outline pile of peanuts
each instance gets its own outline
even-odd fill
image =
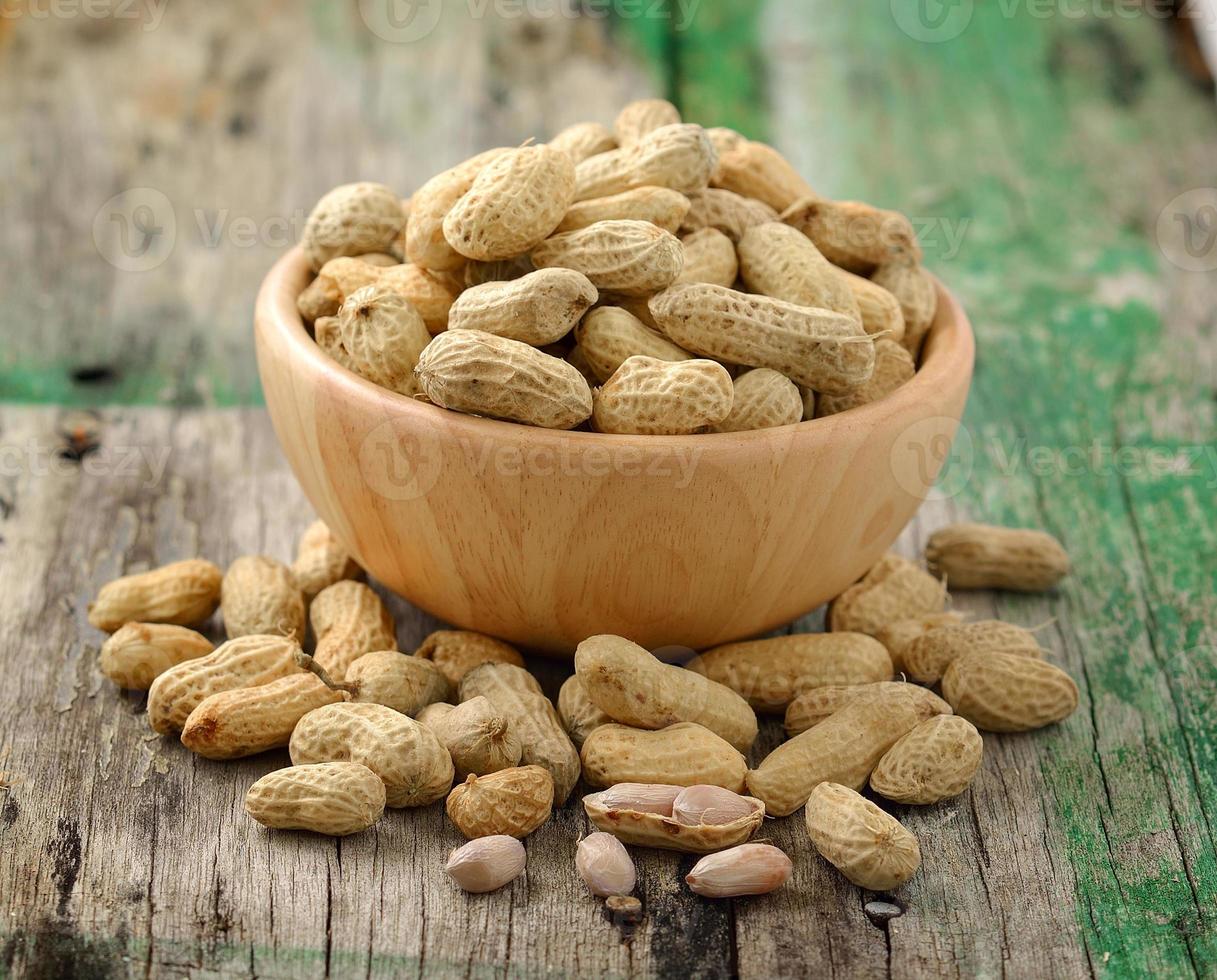
[[[712,898],[762,894],[784,885],[794,868],[790,856],[771,844],[749,841],[768,818],[786,817],[801,809],[813,849],[859,887],[884,892],[905,883],[921,865],[917,838],[861,791],[902,804],[932,805],[965,792],[981,765],[984,732],[1026,732],[1062,720],[1078,706],[1078,688],[1065,672],[1048,662],[1032,631],[997,621],[970,622],[949,608],[948,589],[1049,590],[1069,571],[1069,559],[1056,539],[1042,532],[958,523],[931,536],[923,565],[889,554],[829,606],[828,632],[738,642],[705,651],[684,666],[668,665],[624,637],[588,637],[576,650],[574,670],[553,705],[514,647],[482,634],[447,629],[430,635],[412,655],[398,651],[393,618],[339,541],[320,521],[307,529],[291,567],[265,556],[239,557],[225,571],[196,558],[107,583],[89,607],[90,624],[112,634],[101,647],[100,669],[122,688],[145,691],[151,728],[206,758],[227,761],[287,747],[293,765],[259,779],[246,794],[247,812],[264,826],[340,836],[367,830],[390,808],[423,807],[446,799],[446,815],[469,842],[452,853],[445,870],[462,889],[479,893],[503,887],[526,869],[525,837],[543,826],[583,779],[594,791],[581,799],[594,832],[579,841],[573,864],[591,891],[621,916],[640,915],[634,865],[625,844],[704,854],[685,879],[694,893]],[[758,715],[783,715],[789,739],[751,769],[746,757],[758,734]],[[197,631],[219,607],[227,640],[218,647]]]
[[[432,178],[405,201],[385,185],[365,182],[336,187],[318,202],[304,228],[301,247],[316,276],[299,297],[298,308],[318,343],[336,362],[377,385],[451,410],[542,427],[626,434],[678,434],[756,430],[834,414],[882,399],[914,376],[922,341],[935,318],[939,298],[908,217],[862,203],[822,199],[776,150],[733,131],[683,123],[676,107],[661,99],[627,104],[611,129],[596,123],[576,124],[546,143],[488,150]]]

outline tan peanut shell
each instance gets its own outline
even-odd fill
[[[822,782],[814,791],[808,804],[804,820],[816,851],[856,886],[879,892],[895,889],[910,879],[920,866],[921,857],[917,838],[894,818],[850,788],[830,782]]]
[[[602,221],[617,220],[637,220],[650,222],[673,234],[680,228],[691,206],[689,199],[677,191],[662,187],[643,186],[607,197],[587,200],[572,205],[555,231],[561,233],[582,229]]]
[[[391,251],[406,221],[399,197],[385,185],[369,182],[361,182],[336,187],[321,198],[308,217],[302,235],[302,248],[315,273],[333,258]]]
[[[572,330],[583,315],[598,299],[598,291],[582,273],[568,269],[554,268],[540,270],[510,282],[491,282],[466,290],[456,301],[449,313],[449,330],[467,329],[478,330],[539,347],[558,341]]]
[[[618,144],[623,147],[631,146],[650,133],[664,126],[680,124],[682,120],[679,110],[670,102],[663,99],[654,98],[633,101],[625,105],[617,115],[613,128]]]
[[[636,355],[626,359],[618,369],[593,395],[593,425],[596,431],[604,433],[662,435],[688,434],[705,430],[724,420],[731,411],[734,394],[731,376],[723,366],[712,360],[698,359],[671,361]]]
[[[839,271],[826,260],[809,238],[788,225],[776,221],[749,228],[738,243],[740,274],[750,291],[798,305],[830,310],[861,320],[861,313],[851,287],[840,278]]]
[[[306,322],[311,323],[323,317],[335,316],[346,297],[358,289],[376,282],[381,274],[381,267],[363,257],[352,257],[347,256],[328,260],[315,278],[298,297],[297,308]]]
[[[905,649],[903,657],[904,669],[911,679],[919,683],[930,685],[938,683],[951,663],[960,656],[975,653],[1003,652],[1043,659],[1043,653],[1033,633],[1019,626],[994,620],[984,620],[970,623],[944,626],[930,631],[912,640]]]
[[[778,213],[762,202],[744,197],[727,190],[709,188],[689,195],[690,208],[680,228],[681,234],[688,234],[707,229],[714,229],[724,234],[734,243],[739,243],[751,228],[780,220]]]
[[[663,186],[687,195],[705,188],[717,166],[717,153],[701,126],[676,124],[658,128],[643,136],[631,146],[593,156],[580,163],[577,168],[576,201],[605,197],[643,186]]]
[[[357,659],[368,653],[396,649],[395,626],[389,612],[375,592],[363,583],[343,580],[322,590],[314,599],[309,608],[310,624],[316,640],[314,659],[337,682],[345,682],[347,670]]]
[[[442,332],[447,328],[450,309],[456,297],[457,290],[441,278],[443,274],[429,271],[415,264],[398,264],[382,270],[376,284],[403,297],[421,316],[429,335],[435,335]]]
[[[961,624],[966,621],[966,616],[960,612],[944,611],[895,621],[879,629],[874,635],[887,649],[891,657],[895,673],[899,674],[904,672],[904,654],[910,643],[918,637],[941,627]]]
[[[334,361],[353,373],[357,373],[356,366],[353,360],[342,346],[338,320],[337,316],[318,318],[314,324],[313,333],[315,341],[321,350]]]
[[[593,826],[629,845],[701,854],[714,852],[746,842],[762,825],[765,813],[764,803],[750,797],[739,797],[750,806],[750,812],[726,823],[684,824],[669,815],[648,811],[622,808],[614,804],[611,789],[582,797],[584,809]]]
[[[345,673],[345,684],[354,702],[380,704],[412,717],[427,705],[447,699],[452,693],[452,687],[442,672],[431,662],[393,650],[369,652],[355,659]]]
[[[601,379],[593,369],[580,345],[576,343],[564,357],[566,361],[576,368],[588,383],[592,390],[601,383]]]
[[[818,416],[824,417],[876,402],[890,394],[913,378],[916,371],[914,360],[907,350],[896,341],[879,337],[875,342],[875,368],[870,378],[859,386],[843,394],[834,395],[826,394],[819,399],[817,406]]]
[[[633,296],[646,296],[663,289],[675,281],[683,269],[684,251],[680,241],[672,234],[648,222],[632,220],[600,221],[583,229],[556,235],[538,245],[530,255],[537,268],[562,267],[582,272],[598,289]]]
[[[534,694],[543,694],[542,687],[533,674],[523,667],[507,663],[486,663],[472,669],[462,679],[459,689],[459,700],[464,701],[493,692],[498,689],[504,687],[523,693]]]
[[[712,898],[727,898],[766,894],[782,886],[791,877],[793,865],[789,857],[775,846],[765,843],[749,843],[707,856],[698,861],[684,879],[693,893]]]
[[[884,210],[862,202],[846,201],[830,201],[818,198],[810,198],[794,203],[781,214],[782,220],[806,234],[830,262],[848,271],[867,276],[882,264],[904,259],[919,262],[922,254],[912,224],[907,217],[899,212]]]
[[[681,240],[685,251],[684,268],[675,283],[708,283],[728,288],[733,287],[738,278],[739,270],[738,258],[735,246],[731,239],[716,228],[707,227],[684,235]]]
[[[1078,689],[1071,677],[1058,667],[1039,659],[1010,653],[966,654],[953,661],[943,676],[942,693],[955,712],[984,731],[1003,732],[1024,732],[1047,726],[1071,715],[1078,705]]]
[[[815,787],[823,781],[837,782],[861,790],[880,757],[901,737],[935,712],[912,692],[889,690],[854,700],[814,727],[779,746],[754,770],[748,773],[748,787],[751,794],[764,801],[768,812],[775,816],[787,816],[804,804]]]
[[[803,307],[762,296],[751,295],[708,284],[684,284],[671,287],[651,299],[649,306],[663,334],[686,350],[728,363],[771,368],[796,382],[824,392],[846,391],[868,380],[874,368],[874,343],[856,320],[842,314]]]
[[[525,849],[518,839],[505,835],[473,839],[449,855],[445,870],[457,885],[469,893],[484,893],[496,890],[508,884],[525,871],[527,857]]]
[[[385,806],[385,786],[378,776],[365,766],[349,762],[333,762],[314,765],[294,766],[273,772],[259,779],[248,791],[245,801],[246,812],[262,825],[275,829],[305,830],[332,836],[346,836],[368,829],[380,819]]]
[[[88,618],[91,626],[112,633],[128,622],[157,623],[185,626],[199,625],[210,617],[219,604],[222,573],[214,564],[199,558],[172,563],[147,572],[125,576],[104,585],[88,608]]]
[[[100,651],[99,667],[106,676],[121,688],[132,690],[147,690],[156,677],[178,664],[205,656],[213,651],[214,647],[210,640],[195,631],[185,627],[167,624],[127,623],[105,641]]]
[[[849,685],[891,680],[892,664],[885,648],[871,637],[853,633],[820,633],[791,635],[724,645],[705,652],[688,664],[690,669],[732,689],[744,697],[755,710],[765,712],[782,712],[792,700],[808,690],[829,685]]]
[[[582,682],[576,674],[568,678],[561,687],[557,703],[557,708],[564,726],[575,746],[581,748],[588,735],[601,725],[611,723],[612,719],[597,707],[589,698]]]
[[[543,144],[522,147],[497,156],[481,169],[467,193],[460,197],[444,218],[443,231],[448,243],[464,257],[481,261],[495,261],[509,259],[531,250],[553,232],[572,203],[575,189],[575,164],[563,150]]]
[[[830,630],[868,633],[872,636],[885,625],[912,617],[942,612],[947,598],[946,588],[939,580],[912,562],[897,555],[888,554],[860,582],[846,590],[829,606],[828,621]]]
[[[883,264],[875,272],[871,281],[894,295],[900,305],[905,325],[905,332],[900,341],[915,357],[937,314],[938,295],[935,283],[918,261],[904,260]]]
[[[504,769],[484,776],[470,775],[449,794],[446,805],[447,814],[462,834],[471,839],[501,835],[524,839],[549,819],[553,809],[554,785],[550,773],[539,765]]]
[[[736,130],[726,127],[714,127],[706,130],[707,135],[720,159],[725,154],[734,150],[748,139]]]
[[[431,729],[402,714],[384,706],[375,704],[335,703],[313,710],[301,718],[290,738],[290,754],[294,765],[340,761],[358,762],[374,772],[385,782],[387,806],[395,808],[423,806],[443,798],[451,786],[455,769],[447,750]]]
[[[566,152],[576,166],[590,157],[619,148],[617,140],[611,129],[601,124],[592,122],[573,124],[551,138],[549,145]]]
[[[870,280],[842,269],[837,269],[836,273],[839,279],[849,287],[859,310],[865,332],[871,335],[884,335],[888,339],[899,342],[903,341],[906,331],[904,316],[900,303],[894,295]]]
[[[1044,591],[1053,588],[1070,570],[1070,560],[1062,545],[1052,536],[1042,531],[1008,528],[965,522],[946,527],[932,534],[926,548],[926,560],[931,570],[945,578],[952,589],[980,589],[991,588],[1030,592]]]
[[[239,688],[255,687],[301,672],[294,658],[300,647],[292,638],[275,635],[249,635],[230,640],[205,656],[178,664],[158,676],[149,689],[147,712],[149,723],[155,732],[166,734],[181,730],[191,712],[205,699],[214,694]]]
[[[815,726],[853,701],[873,696],[904,692],[921,703],[928,714],[952,714],[951,706],[927,688],[902,681],[880,681],[870,683],[843,685],[830,685],[809,689],[797,697],[787,706],[784,723],[787,734],[791,737],[798,735]]]
[[[637,355],[667,361],[691,360],[693,356],[647,326],[632,314],[616,306],[602,306],[588,312],[575,330],[579,350],[599,383],[607,382],[628,358]]]
[[[797,386],[782,374],[767,368],[755,368],[747,371],[733,379],[733,397],[731,410],[727,417],[713,427],[715,432],[748,431],[794,424],[802,420],[804,407],[802,396]]]
[[[236,759],[287,746],[296,725],[303,716],[314,709],[343,700],[343,694],[332,690],[314,675],[302,673],[281,678],[263,685],[219,692],[204,699],[188,716],[182,729],[181,742],[192,752],[213,760]]]
[[[413,370],[431,338],[422,316],[407,299],[382,281],[352,293],[344,302],[337,319],[338,342],[346,356],[340,363],[371,382],[410,397],[419,391]]]
[[[983,739],[975,727],[964,718],[954,715],[940,715],[923,722],[895,743],[880,760],[870,777],[871,789],[888,799],[907,804],[928,805],[959,795],[969,786],[981,765],[983,754]]]
[[[361,574],[361,569],[323,521],[317,520],[307,528],[299,542],[296,558],[291,567],[292,580],[308,603],[324,589],[340,581],[357,579]]]
[[[621,637],[601,634],[579,643],[575,657],[576,672],[593,703],[616,721],[642,729],[662,729],[679,722],[693,722],[710,730],[741,751],[747,751],[755,740],[758,728],[756,716],[749,704],[733,690],[693,671],[661,662],[645,649]],[[624,776],[611,782],[678,782],[666,779],[629,778]]]
[[[438,704],[430,706],[418,715],[419,721],[432,727],[452,756],[457,780],[464,780],[469,774],[484,775],[518,766],[522,753],[522,745],[509,721],[498,712],[485,697],[476,696],[458,705]]]
[[[718,167],[713,182],[716,186],[730,190],[744,197],[759,200],[780,213],[798,201],[817,196],[811,187],[779,151],[766,144],[747,140],[739,140],[719,154]]]
[[[244,556],[231,563],[222,579],[221,608],[226,633],[229,638],[253,634],[276,634],[294,637],[298,642],[304,640],[306,620],[304,599],[287,566],[269,556]]]
[[[581,750],[584,777],[593,787],[609,787],[622,782],[659,783],[682,786],[703,784],[716,785],[738,793],[744,790],[747,762],[730,743],[698,724],[683,722],[654,731],[613,724],[601,726],[589,735]]]
[[[564,360],[544,354],[527,344],[475,330],[451,330],[434,339],[421,356],[415,373],[421,389],[432,402],[447,409],[554,429],[571,429],[586,420],[592,413],[592,393],[583,376]]]
[[[513,647],[501,641],[479,633],[469,631],[441,630],[429,634],[415,652],[415,656],[432,660],[455,688],[470,670],[484,663],[508,663],[522,668],[524,664],[523,658]]]
[[[510,148],[496,148],[480,154],[434,177],[413,194],[410,217],[406,230],[406,260],[428,270],[445,272],[460,269],[467,261],[466,257],[455,250],[445,237],[444,222],[449,212],[470,189],[482,169],[501,156],[513,152]]]

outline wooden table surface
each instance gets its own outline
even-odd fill
[[[1172,32],[1153,15],[1119,3],[1063,4],[696,0],[570,4],[462,3],[416,3],[413,18],[387,19],[381,2],[116,3],[107,17],[88,4],[0,3],[0,403],[0,951],[0,976],[474,976],[1191,977],[1217,972],[1217,736],[1215,642],[1217,567],[1216,329],[1217,114],[1211,94],[1175,68]],[[476,149],[549,134],[581,117],[609,121],[620,102],[656,91],[677,99],[691,120],[733,126],[781,146],[823,193],[900,207],[917,217],[931,265],[961,296],[976,322],[980,354],[973,399],[940,491],[900,542],[913,555],[933,528],[959,516],[1050,529],[1067,543],[1077,570],[1052,597],[969,594],[960,607],[1044,630],[1044,643],[1081,684],[1081,708],[1062,726],[1033,736],[987,738],[985,766],[970,793],[940,806],[895,811],[922,840],[924,867],[899,894],[903,916],[873,924],[863,895],[809,853],[800,817],[769,823],[766,833],[797,856],[793,881],[769,898],[712,902],[691,897],[680,880],[691,859],[654,851],[638,856],[646,920],[632,935],[588,898],[572,871],[574,840],[588,828],[576,800],[528,841],[528,874],[502,893],[470,899],[451,888],[440,867],[459,837],[438,808],[392,813],[372,832],[344,841],[264,832],[240,812],[246,786],[286,760],[283,753],[220,766],[149,734],[140,698],[119,693],[100,675],[84,605],[106,579],[196,553],[221,563],[254,551],[286,558],[310,515],[261,409],[249,328],[256,285],[322,191],[348,179],[382,179],[404,192]],[[410,650],[436,623],[396,600],[401,648]],[[563,671],[543,666],[551,694]]]

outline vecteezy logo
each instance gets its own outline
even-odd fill
[[[93,222],[93,239],[98,252],[105,261],[121,271],[134,272],[148,271],[161,265],[173,251],[176,239],[176,218],[173,206],[167,196],[155,188],[142,187],[127,190],[109,199],[98,211]]]
[[[915,40],[927,43],[942,43],[959,37],[970,25],[974,12],[974,0],[891,0],[891,11],[896,24],[906,35]]]
[[[900,487],[912,496],[933,500],[951,499],[962,491],[971,477],[974,465],[974,448],[970,432],[960,424],[953,440],[950,433],[955,421],[946,417],[932,417],[915,423],[900,433],[893,444],[890,459],[893,474]]]
[[[442,10],[442,0],[359,0],[359,9],[365,24],[375,35],[391,43],[406,44],[416,42],[429,36],[439,24]]]
[[[358,463],[361,476],[368,487],[387,499],[395,501],[415,500],[426,496],[435,486],[443,466],[440,444],[443,433],[439,430],[421,434],[403,420],[390,419],[372,429],[360,445]]]
[[[1168,260],[1180,269],[1192,272],[1211,272],[1217,269],[1217,188],[1194,188],[1177,196],[1163,210],[1158,219],[1156,233],[1159,247]]]

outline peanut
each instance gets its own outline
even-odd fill
[[[494,891],[508,884],[522,874],[526,865],[526,850],[519,840],[505,835],[474,839],[450,854],[445,870],[457,885],[467,892],[482,893]]]
[[[315,709],[301,718],[290,738],[290,754],[294,765],[338,761],[358,762],[372,770],[384,781],[386,788],[386,805],[394,808],[423,806],[441,799],[453,784],[454,768],[448,752],[432,730],[408,717],[380,704],[334,703]]]
[[[299,646],[292,638],[274,635],[249,635],[230,640],[205,656],[178,664],[158,676],[149,689],[147,715],[152,729],[161,735],[182,730],[191,712],[206,698],[220,692],[263,685],[300,672],[295,659]]]
[[[221,611],[228,638],[253,634],[275,634],[293,637],[299,642],[304,640],[306,620],[304,599],[288,568],[280,562],[267,556],[245,556],[234,561],[227,570],[222,581],[221,594]]]
[[[466,257],[457,252],[447,240],[444,233],[444,224],[448,214],[461,198],[468,192],[483,169],[501,156],[513,152],[510,148],[496,148],[477,155],[429,180],[413,195],[410,219],[406,229],[406,257],[408,261],[430,271],[446,272],[460,269],[467,261]]]
[[[741,844],[741,845],[701,858],[684,879],[692,892],[706,897],[725,898],[767,894],[782,886],[791,877],[793,866],[787,854],[772,845],[760,843]]]
[[[800,200],[817,196],[811,187],[785,158],[782,154],[767,144],[741,139],[719,154],[718,168],[713,181],[716,186],[733,191],[744,197],[760,200],[777,212],[782,212]]]
[[[675,233],[681,226],[691,207],[689,199],[679,192],[663,187],[644,186],[603,198],[590,199],[573,204],[555,231],[561,233],[583,229],[602,221],[617,220],[637,220],[650,222],[671,233]]]
[[[709,188],[689,195],[690,208],[680,228],[682,235],[708,229],[714,229],[724,234],[734,243],[739,243],[751,228],[778,221],[778,213],[762,202],[744,197],[727,190]]]
[[[684,247],[685,257],[683,270],[677,280],[676,284],[704,282],[729,288],[735,285],[739,272],[738,258],[735,246],[729,237],[717,229],[708,227],[684,235],[681,240]]]
[[[449,312],[459,290],[444,281],[443,274],[429,271],[415,264],[399,264],[383,269],[377,280],[378,285],[403,297],[420,315],[428,332],[432,336],[442,332],[447,328]]]
[[[750,227],[738,243],[740,272],[750,291],[798,305],[826,309],[849,316],[861,322],[861,313],[852,289],[841,278],[838,271],[805,235],[788,225],[777,221]]]
[[[670,101],[655,98],[632,101],[622,108],[616,118],[614,125],[614,133],[619,146],[624,147],[632,146],[648,134],[664,126],[675,125],[682,123],[680,112]]]
[[[544,694],[541,686],[534,676],[525,668],[505,663],[487,663],[480,665],[467,673],[461,682],[459,689],[460,701],[464,701],[493,692],[498,689],[504,687],[526,694]]]
[[[512,259],[493,262],[484,262],[470,261],[463,269],[461,289],[471,288],[491,282],[499,282],[514,281],[537,270],[528,255],[522,255]]]
[[[701,359],[670,361],[635,355],[626,359],[621,366],[593,396],[593,425],[596,431],[604,433],[662,435],[687,434],[706,430],[727,418],[732,408],[733,388],[731,376],[723,366],[713,361]]]
[[[530,255],[537,268],[563,267],[581,272],[599,289],[631,296],[650,295],[672,284],[683,270],[684,254],[683,246],[673,234],[646,221],[628,220],[601,221],[584,228],[555,235],[537,246]]]
[[[841,314],[803,307],[766,297],[746,294],[710,284],[684,284],[671,287],[651,299],[649,306],[663,334],[688,351],[728,363],[771,368],[797,382],[822,392],[844,392],[868,380],[874,368],[874,343],[856,320]]]
[[[619,783],[596,795],[598,805],[608,810],[624,810],[634,812],[652,813],[664,816],[671,816],[676,798],[685,787],[665,784]]]
[[[888,339],[901,342],[906,332],[904,316],[900,303],[894,295],[870,280],[838,268],[836,272],[839,279],[850,288],[859,310],[865,332],[871,335],[885,335]]]
[[[578,845],[576,855],[576,870],[593,895],[600,897],[629,894],[636,887],[636,871],[633,862],[623,844],[612,835],[604,832],[596,832],[582,839]]]
[[[341,364],[367,380],[403,395],[411,396],[419,392],[413,370],[431,337],[420,314],[407,299],[381,282],[358,290],[347,297],[338,315],[336,329],[338,344],[345,356],[337,358]]]
[[[982,762],[983,740],[976,728],[964,718],[953,715],[939,715],[922,723],[895,743],[880,760],[870,778],[870,787],[882,796],[901,803],[927,805],[958,795],[970,785]]]
[[[920,849],[916,838],[894,818],[850,788],[830,782],[824,782],[815,788],[808,803],[805,819],[808,832],[816,851],[855,885],[873,891],[889,891],[905,883],[920,866]]]
[[[713,427],[716,432],[747,431],[793,424],[802,421],[804,409],[803,397],[796,385],[784,376],[768,368],[757,368],[745,372],[734,379],[732,407],[727,417]]]
[[[214,646],[208,639],[193,630],[181,626],[131,622],[121,627],[105,641],[100,651],[99,664],[101,670],[109,679],[124,689],[147,690],[158,676],[178,664],[205,656],[213,651]]]
[[[814,688],[800,695],[788,705],[785,716],[785,731],[792,737],[805,732],[853,701],[880,694],[886,694],[898,691],[905,692],[922,703],[929,714],[952,714],[952,709],[945,701],[926,688],[901,681],[881,681],[868,683],[844,685],[830,685]]]
[[[938,683],[951,663],[960,656],[972,653],[1002,652],[1042,659],[1043,653],[1033,633],[1021,627],[993,620],[945,626],[930,631],[912,640],[905,649],[903,658],[905,671],[911,678],[919,683],[930,685]]]
[[[549,145],[566,152],[576,166],[590,157],[617,149],[618,145],[616,137],[608,128],[598,123],[586,122],[572,125],[561,131],[551,139]]]
[[[450,682],[432,662],[392,650],[367,653],[355,659],[347,670],[341,689],[349,693],[352,700],[358,703],[371,703],[385,706],[412,717],[428,705],[448,698],[452,692]]]
[[[362,583],[344,580],[323,589],[314,599],[309,610],[310,621],[316,641],[314,656],[317,662],[337,682],[345,681],[347,671],[357,659],[370,652],[396,649],[396,633],[392,618],[376,593]]]
[[[582,316],[598,300],[598,291],[584,275],[573,270],[555,268],[541,270],[510,282],[492,282],[469,289],[458,298],[449,313],[449,330],[466,329],[478,330],[539,347],[558,341],[572,330]]]
[[[549,819],[553,806],[554,788],[552,776],[543,767],[532,765],[505,769],[483,776],[471,774],[449,794],[446,805],[447,814],[460,831],[469,839],[501,835],[524,839]]]
[[[676,124],[661,127],[646,134],[630,146],[593,156],[580,163],[577,168],[576,201],[605,197],[648,185],[667,187],[687,195],[705,188],[717,166],[717,153],[701,126]]]
[[[808,690],[829,685],[851,685],[890,680],[893,674],[891,660],[883,646],[871,637],[854,633],[828,633],[824,634],[799,634],[724,645],[703,653],[689,664],[690,669],[732,689],[745,698],[755,711],[782,712],[796,698]]]
[[[917,260],[904,260],[885,263],[875,271],[872,281],[895,296],[900,305],[905,325],[905,334],[900,340],[915,358],[937,314],[938,298],[937,288],[933,280]]]
[[[565,356],[565,360],[578,370],[591,389],[600,384],[601,379],[597,376],[580,345],[576,343]]]
[[[292,580],[308,603],[323,590],[339,581],[357,579],[362,573],[361,569],[323,521],[318,520],[309,526],[300,539],[296,558],[291,567]]]
[[[909,560],[889,553],[867,573],[860,582],[848,589],[830,604],[828,616],[829,629],[833,631],[863,632],[871,636],[888,624],[917,616],[937,613],[943,610],[947,597],[945,586],[934,577]]]
[[[862,788],[878,760],[898,739],[935,713],[933,708],[910,692],[889,689],[850,702],[819,724],[778,747],[756,769],[747,774],[750,793],[762,800],[771,816],[787,816],[804,804],[817,784],[825,781],[836,782],[858,789]]]
[[[719,157],[734,150],[748,140],[737,131],[726,127],[714,127],[706,130],[707,134]]]
[[[629,357],[637,355],[667,361],[689,361],[693,356],[648,327],[632,314],[616,306],[603,306],[589,312],[575,329],[578,347],[599,384],[608,381]]]
[[[467,193],[459,198],[444,218],[443,233],[449,244],[466,258],[482,261],[505,260],[529,251],[548,237],[557,227],[573,200],[575,189],[575,165],[564,150],[541,144],[522,147],[497,156],[481,169]]]
[[[590,734],[583,745],[581,756],[585,778],[591,786],[606,787],[625,782],[660,783],[684,786],[702,784],[718,785],[735,792],[743,791],[747,765],[745,759],[730,743],[698,724],[683,722],[655,731],[644,730],[616,724],[603,725]]]
[[[420,388],[433,403],[452,410],[549,428],[572,429],[587,419],[592,413],[592,394],[586,381],[573,366],[522,343],[475,330],[461,330],[442,333],[424,350],[415,372]]]
[[[870,379],[847,393],[838,395],[826,394],[818,400],[817,412],[819,417],[825,417],[878,401],[895,391],[914,377],[916,370],[913,358],[897,341],[879,337],[875,342],[875,369]]]
[[[894,672],[898,674],[904,672],[904,655],[910,643],[918,637],[940,627],[962,624],[967,618],[960,612],[948,611],[898,620],[883,627],[876,631],[875,636],[887,649],[892,660]]]
[[[384,184],[361,182],[336,187],[320,199],[307,219],[302,235],[302,246],[314,272],[319,271],[333,258],[390,251],[406,222],[400,198]]]
[[[942,694],[955,712],[987,732],[1025,732],[1058,722],[1071,715],[1078,705],[1078,689],[1071,677],[1055,665],[1028,656],[1008,653],[965,654],[951,663],[942,679]]]
[[[88,620],[93,627],[112,633],[129,622],[156,623],[185,626],[199,625],[210,617],[219,604],[222,574],[214,564],[200,559],[191,559],[170,564],[151,571],[122,577],[103,586],[88,608]]]
[[[755,812],[756,807],[749,799],[717,786],[697,785],[684,788],[673,801],[672,815],[676,822],[687,826],[718,825],[730,824]]]
[[[297,308],[305,322],[312,323],[320,318],[336,316],[346,296],[360,288],[375,283],[381,274],[381,266],[362,257],[339,257],[326,262],[312,282],[298,297]]]
[[[1070,570],[1069,557],[1060,543],[1051,535],[1040,531],[1008,528],[972,523],[950,525],[934,533],[926,546],[926,559],[931,570],[945,578],[951,587],[965,590],[991,588],[1030,592],[1045,591],[1054,587]]]
[[[907,217],[897,212],[884,210],[861,202],[846,201],[836,202],[812,197],[796,202],[782,213],[781,218],[811,239],[830,262],[850,272],[868,276],[882,264],[906,258],[919,262],[922,254],[913,226]]]
[[[246,813],[265,826],[277,829],[306,830],[331,836],[346,836],[368,829],[382,816],[385,805],[385,786],[376,774],[364,766],[348,761],[282,768],[259,779],[249,790],[245,802]]]
[[[479,633],[468,631],[441,630],[429,634],[415,652],[415,656],[433,661],[454,687],[458,686],[465,675],[474,668],[484,663],[506,663],[521,667],[525,666],[523,659],[513,647],[501,641]]]
[[[557,708],[565,728],[576,748],[581,748],[588,735],[601,725],[611,723],[612,719],[595,705],[590,699],[582,682],[577,675],[572,675],[561,687],[557,703]]]
[[[287,746],[296,725],[303,716],[316,708],[343,700],[343,695],[332,690],[317,677],[307,674],[295,674],[258,686],[218,692],[207,697],[196,706],[184,723],[181,739],[186,748],[208,759],[225,760],[240,758]]]
[[[765,811],[762,801],[747,797],[739,797],[748,807],[748,811],[725,823],[684,823],[672,817],[675,801],[685,790],[674,786],[631,784],[621,784],[583,798],[584,809],[594,826],[628,844],[694,853],[708,853],[737,845],[748,840],[762,824]]]
[[[677,722],[694,722],[715,733],[739,750],[748,750],[756,739],[758,725],[754,712],[745,700],[729,688],[693,671],[662,663],[643,648],[621,637],[604,635],[589,638],[578,645],[575,657],[576,672],[593,703],[616,721],[644,729],[663,729]],[[623,776],[609,782],[669,782],[687,784],[685,780],[633,779]]]
[[[432,705],[418,716],[418,720],[430,726],[440,738],[452,757],[458,780],[463,780],[471,774],[486,775],[515,767],[519,764],[523,747],[507,719],[497,712],[485,697],[477,696],[456,706],[441,704]]]

